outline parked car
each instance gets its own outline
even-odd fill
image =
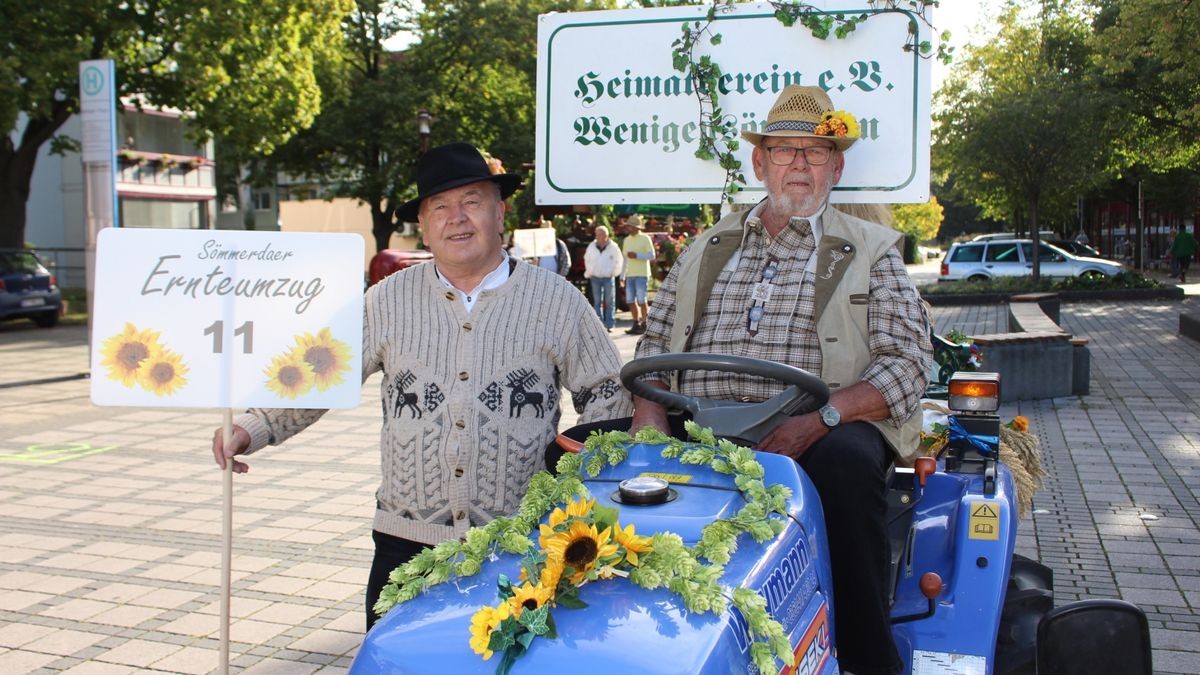
[[[368,285],[373,285],[391,274],[417,264],[433,259],[432,253],[426,250],[414,250],[384,249],[373,256],[368,266]]]
[[[1020,238],[1015,232],[1001,232],[999,233],[992,233],[977,235],[972,239],[973,242],[984,241],[1001,240],[1016,239]],[[1043,241],[1049,241],[1057,238],[1057,235],[1051,231],[1039,231],[1039,238]]]
[[[35,254],[26,250],[0,250],[0,320],[29,318],[39,326],[49,328],[57,324],[62,308],[62,297],[55,277]]]
[[[940,272],[939,281],[965,280],[985,280],[997,277],[1022,276],[1032,274],[1032,240],[1023,239],[974,241],[953,244],[943,259]],[[1039,247],[1040,272],[1043,277],[1081,277],[1112,276],[1125,269],[1120,263],[1093,257],[1076,256],[1048,243],[1040,242]]]
[[[1054,239],[1048,239],[1046,242],[1076,256],[1106,259],[1097,249],[1087,244],[1072,240]]]

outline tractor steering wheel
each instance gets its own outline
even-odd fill
[[[711,428],[716,436],[753,447],[790,416],[810,412],[823,406],[829,399],[829,388],[821,379],[799,368],[761,359],[730,355],[687,352],[662,354],[633,360],[623,366],[620,373],[622,384],[633,394],[671,409],[689,411],[699,426]],[[638,379],[641,375],[655,372],[705,370],[742,373],[775,380],[789,386],[770,399],[757,403],[722,401],[690,396],[651,386]]]

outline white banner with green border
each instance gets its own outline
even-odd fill
[[[540,204],[718,203],[726,175],[715,161],[695,158],[701,106],[689,80],[673,67],[673,42],[682,35],[681,25],[704,20],[709,6],[700,6],[549,14],[539,17],[537,98],[536,195]],[[817,85],[828,91],[836,108],[853,113],[861,122],[863,138],[848,151],[845,172],[831,199],[843,203],[916,203],[929,199],[930,59],[904,46],[931,39],[930,12],[923,18],[910,11],[873,7],[867,1],[830,0],[812,3],[826,10],[869,15],[847,38],[818,39],[803,25],[783,26],[768,3],[741,4],[719,11],[711,30],[722,37],[716,46],[705,41],[698,55],[708,54],[724,72],[718,99],[727,122],[756,132],[781,90],[790,84]],[[754,203],[766,195],[750,164],[751,146],[743,141],[737,153],[748,184],[737,201]]]

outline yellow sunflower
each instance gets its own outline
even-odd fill
[[[639,562],[638,554],[645,553],[652,550],[650,538],[639,536],[635,534],[634,525],[629,524],[623,529],[618,526],[614,530],[613,535],[616,542],[625,549],[625,559],[632,565],[637,566]]]
[[[594,568],[599,560],[613,555],[619,551],[617,545],[611,541],[611,528],[607,528],[601,533],[592,525],[577,521],[571,525],[570,529],[551,538],[543,545],[550,559],[558,558],[566,566],[572,567],[573,573],[568,580],[573,584],[578,584],[586,578],[588,572]]]
[[[315,377],[312,367],[305,361],[293,352],[275,357],[268,368],[264,371],[267,378],[266,387],[281,397],[293,399],[308,392],[313,386]]]
[[[348,345],[333,338],[329,328],[322,328],[315,337],[309,333],[304,333],[296,337],[297,346],[295,350],[299,358],[303,359],[312,369],[315,376],[315,385],[319,391],[324,391],[330,387],[343,382],[343,373],[350,369],[351,351]]]
[[[180,355],[162,347],[155,345],[148,356],[142,360],[137,370],[137,381],[143,388],[159,397],[172,395],[187,384],[186,376],[189,370],[184,364]]]
[[[514,589],[514,595],[508,600],[513,616],[519,619],[523,609],[536,609],[548,603],[553,597],[553,590],[539,584],[534,586],[528,582]]]
[[[564,564],[561,559],[550,556],[544,561],[536,584],[547,589],[553,594],[556,591],[562,576]],[[519,581],[525,583],[529,583],[526,573],[526,569],[522,568],[519,575]]]
[[[565,522],[572,518],[582,518],[588,516],[595,504],[595,499],[581,499],[568,503],[566,510],[555,508],[551,513],[546,524],[539,526],[540,533],[539,544],[544,547],[546,541],[557,533],[556,529]]]
[[[857,138],[861,135],[861,129],[857,119],[846,111],[838,110],[824,113],[821,122],[813,133],[817,135]]]
[[[469,643],[472,650],[476,653],[482,655],[483,660],[489,660],[493,653],[489,646],[491,635],[510,614],[511,606],[506,602],[496,607],[485,606],[480,608],[472,618],[470,627],[471,637]]]
[[[108,368],[108,378],[121,382],[126,388],[136,385],[138,369],[141,364],[158,345],[159,332],[148,330],[138,330],[134,324],[127,322],[122,332],[105,340],[101,348],[102,359],[101,364]]]

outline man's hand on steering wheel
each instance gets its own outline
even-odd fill
[[[670,431],[666,407],[635,395],[634,400],[634,414],[631,421],[630,435],[635,434],[645,426],[649,426],[669,435]],[[666,384],[658,381],[645,381],[646,386],[667,390]]]

